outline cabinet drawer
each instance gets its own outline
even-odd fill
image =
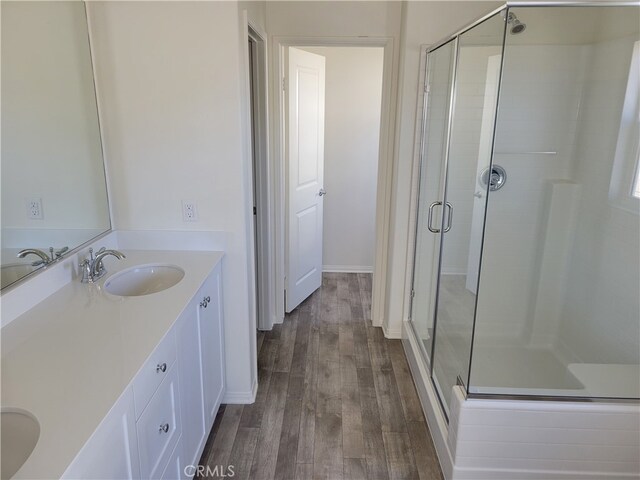
[[[166,372],[166,376],[136,424],[141,477],[147,479],[158,478],[164,470],[170,455],[173,451],[181,434],[181,427],[178,377],[176,368],[171,368]]]
[[[135,377],[133,382],[134,400],[136,419],[140,417],[158,387],[167,375],[175,360],[176,356],[176,344],[174,331],[172,329],[165,337],[156,348],[142,368]]]

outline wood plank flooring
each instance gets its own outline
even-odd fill
[[[371,274],[323,274],[323,286],[270,332],[258,332],[258,368],[259,386],[256,401],[251,405],[226,405],[220,410],[201,459],[201,465],[215,467],[234,465],[235,479],[267,480],[316,480],[400,479],[441,480],[442,475],[400,340],[386,340],[380,328],[372,327],[370,319],[371,299]]]

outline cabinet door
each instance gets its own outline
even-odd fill
[[[178,360],[179,376],[181,387],[181,403],[183,426],[183,436],[182,441],[185,453],[186,465],[195,464],[199,460],[198,456],[204,445],[208,431],[206,427],[203,382],[201,335],[200,324],[198,320],[198,303],[201,301],[197,295],[198,302],[189,305],[177,323]]]
[[[202,357],[203,361],[205,417],[207,431],[211,428],[221,401],[225,386],[224,377],[224,337],[223,324],[221,272],[219,264],[202,287],[198,313],[201,335]]]
[[[111,410],[62,476],[63,479],[140,479],[140,472],[136,433],[134,404],[132,388],[128,388],[123,394]]]
[[[176,446],[169,460],[164,472],[160,478],[160,480],[182,480],[188,478],[185,473],[185,465],[183,463],[183,446],[181,438]],[[191,470],[190,467],[187,471]],[[184,438],[184,432],[183,434],[183,440]]]

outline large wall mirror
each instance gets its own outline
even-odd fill
[[[54,261],[111,228],[85,5],[82,1],[4,1],[0,2],[1,14],[1,246],[1,289],[13,285]],[[48,261],[40,255],[33,248],[46,253]]]

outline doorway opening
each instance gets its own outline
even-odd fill
[[[382,124],[385,48],[373,45],[340,45],[304,46],[290,45],[282,49],[284,59],[283,80],[284,170],[284,312],[291,312],[322,285],[323,273],[346,273],[373,274],[376,260],[378,206],[379,162],[381,155],[381,128]]]
[[[252,181],[254,248],[256,307],[256,325],[259,330],[270,330],[273,324],[272,307],[273,289],[273,282],[269,281],[273,271],[271,267],[272,257],[270,253],[269,226],[269,177],[267,92],[266,69],[266,35],[256,30],[252,25],[248,25],[248,67],[249,85],[250,135],[252,159]]]

